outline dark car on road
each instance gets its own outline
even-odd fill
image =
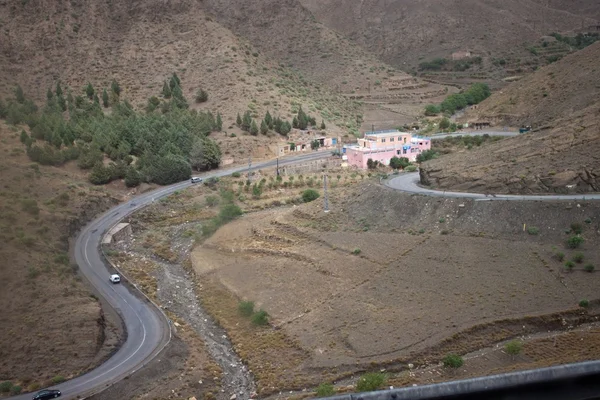
[[[58,390],[43,390],[39,392],[33,397],[33,400],[40,400],[53,399],[61,396],[63,394]]]

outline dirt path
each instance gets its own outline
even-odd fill
[[[175,264],[157,263],[162,267],[155,272],[158,285],[157,297],[163,306],[178,315],[194,328],[204,341],[210,354],[223,369],[223,392],[218,395],[218,399],[230,399],[234,393],[238,399],[250,399],[255,391],[255,386],[252,378],[246,367],[235,352],[224,330],[216,325],[212,319],[201,307],[195,293],[193,280],[185,271],[181,265]]]

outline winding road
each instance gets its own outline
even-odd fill
[[[123,218],[161,198],[190,186],[191,182],[187,181],[164,187],[145,193],[109,210],[82,229],[75,242],[75,258],[81,273],[94,287],[103,300],[118,313],[123,322],[126,334],[125,339],[121,346],[109,359],[92,371],[51,388],[60,390],[66,399],[83,398],[99,392],[122,379],[134,373],[154,358],[169,343],[171,336],[170,321],[159,308],[137,290],[126,283],[115,285],[109,282],[111,268],[101,254],[100,245],[103,235]],[[330,151],[320,151],[279,159],[279,166],[284,166],[317,160],[332,156]],[[204,179],[229,175],[235,172],[247,172],[248,166],[212,171],[202,176]],[[251,170],[275,166],[278,160],[272,160],[252,165]],[[32,392],[9,398],[13,400],[30,400],[33,396]]]
[[[161,198],[192,185],[189,180],[142,194],[106,212],[82,229],[75,242],[75,258],[82,275],[86,277],[106,303],[119,314],[123,322],[126,334],[123,344],[109,359],[92,371],[56,386],[63,394],[63,399],[82,398],[99,392],[129,375],[134,373],[150,361],[169,343],[171,336],[170,321],[157,306],[128,284],[114,285],[108,279],[112,269],[103,258],[100,249],[100,243],[105,232],[127,216]],[[531,196],[491,195],[436,191],[418,186],[418,173],[411,173],[398,176],[386,182],[387,186],[397,190],[424,195],[450,197],[467,197],[479,200],[583,200],[600,199],[600,194],[586,195],[565,195]],[[279,165],[284,166],[322,159],[332,155],[328,150],[279,159]],[[204,179],[229,175],[235,172],[244,172],[248,170],[246,166],[224,170],[212,171],[204,175]],[[277,160],[272,160],[253,165],[251,170],[276,166]],[[500,134],[504,136],[514,136],[515,132],[477,132],[474,134]],[[14,400],[32,399],[32,394],[28,393],[10,398]],[[433,139],[462,134],[435,135]]]

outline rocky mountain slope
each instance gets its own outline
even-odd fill
[[[453,0],[448,1],[428,0],[415,0],[401,1],[379,0],[365,2],[361,0],[301,0],[319,21],[377,55],[383,60],[397,67],[405,69],[416,66],[422,60],[429,60],[438,57],[450,57],[452,52],[468,49],[481,56],[502,57],[528,53],[524,43],[530,43],[554,31],[566,31],[598,23],[600,15],[600,4],[593,0],[568,1],[564,0]]]
[[[487,117],[503,124],[534,124],[534,132],[483,146],[479,149],[465,150],[445,157],[427,162],[422,166],[421,181],[432,186],[451,190],[497,193],[556,193],[600,191],[600,70],[597,65],[600,55],[600,42],[547,67],[493,95],[465,117],[466,119]]]

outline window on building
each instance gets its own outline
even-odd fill
[[[403,139],[404,144],[405,143],[407,142],[407,138],[405,136]]]
[[[385,140],[387,139],[383,138],[381,139],[382,143],[385,143],[387,141]]]
[[[390,138],[390,142],[394,142],[394,138],[392,138],[394,137]]]

